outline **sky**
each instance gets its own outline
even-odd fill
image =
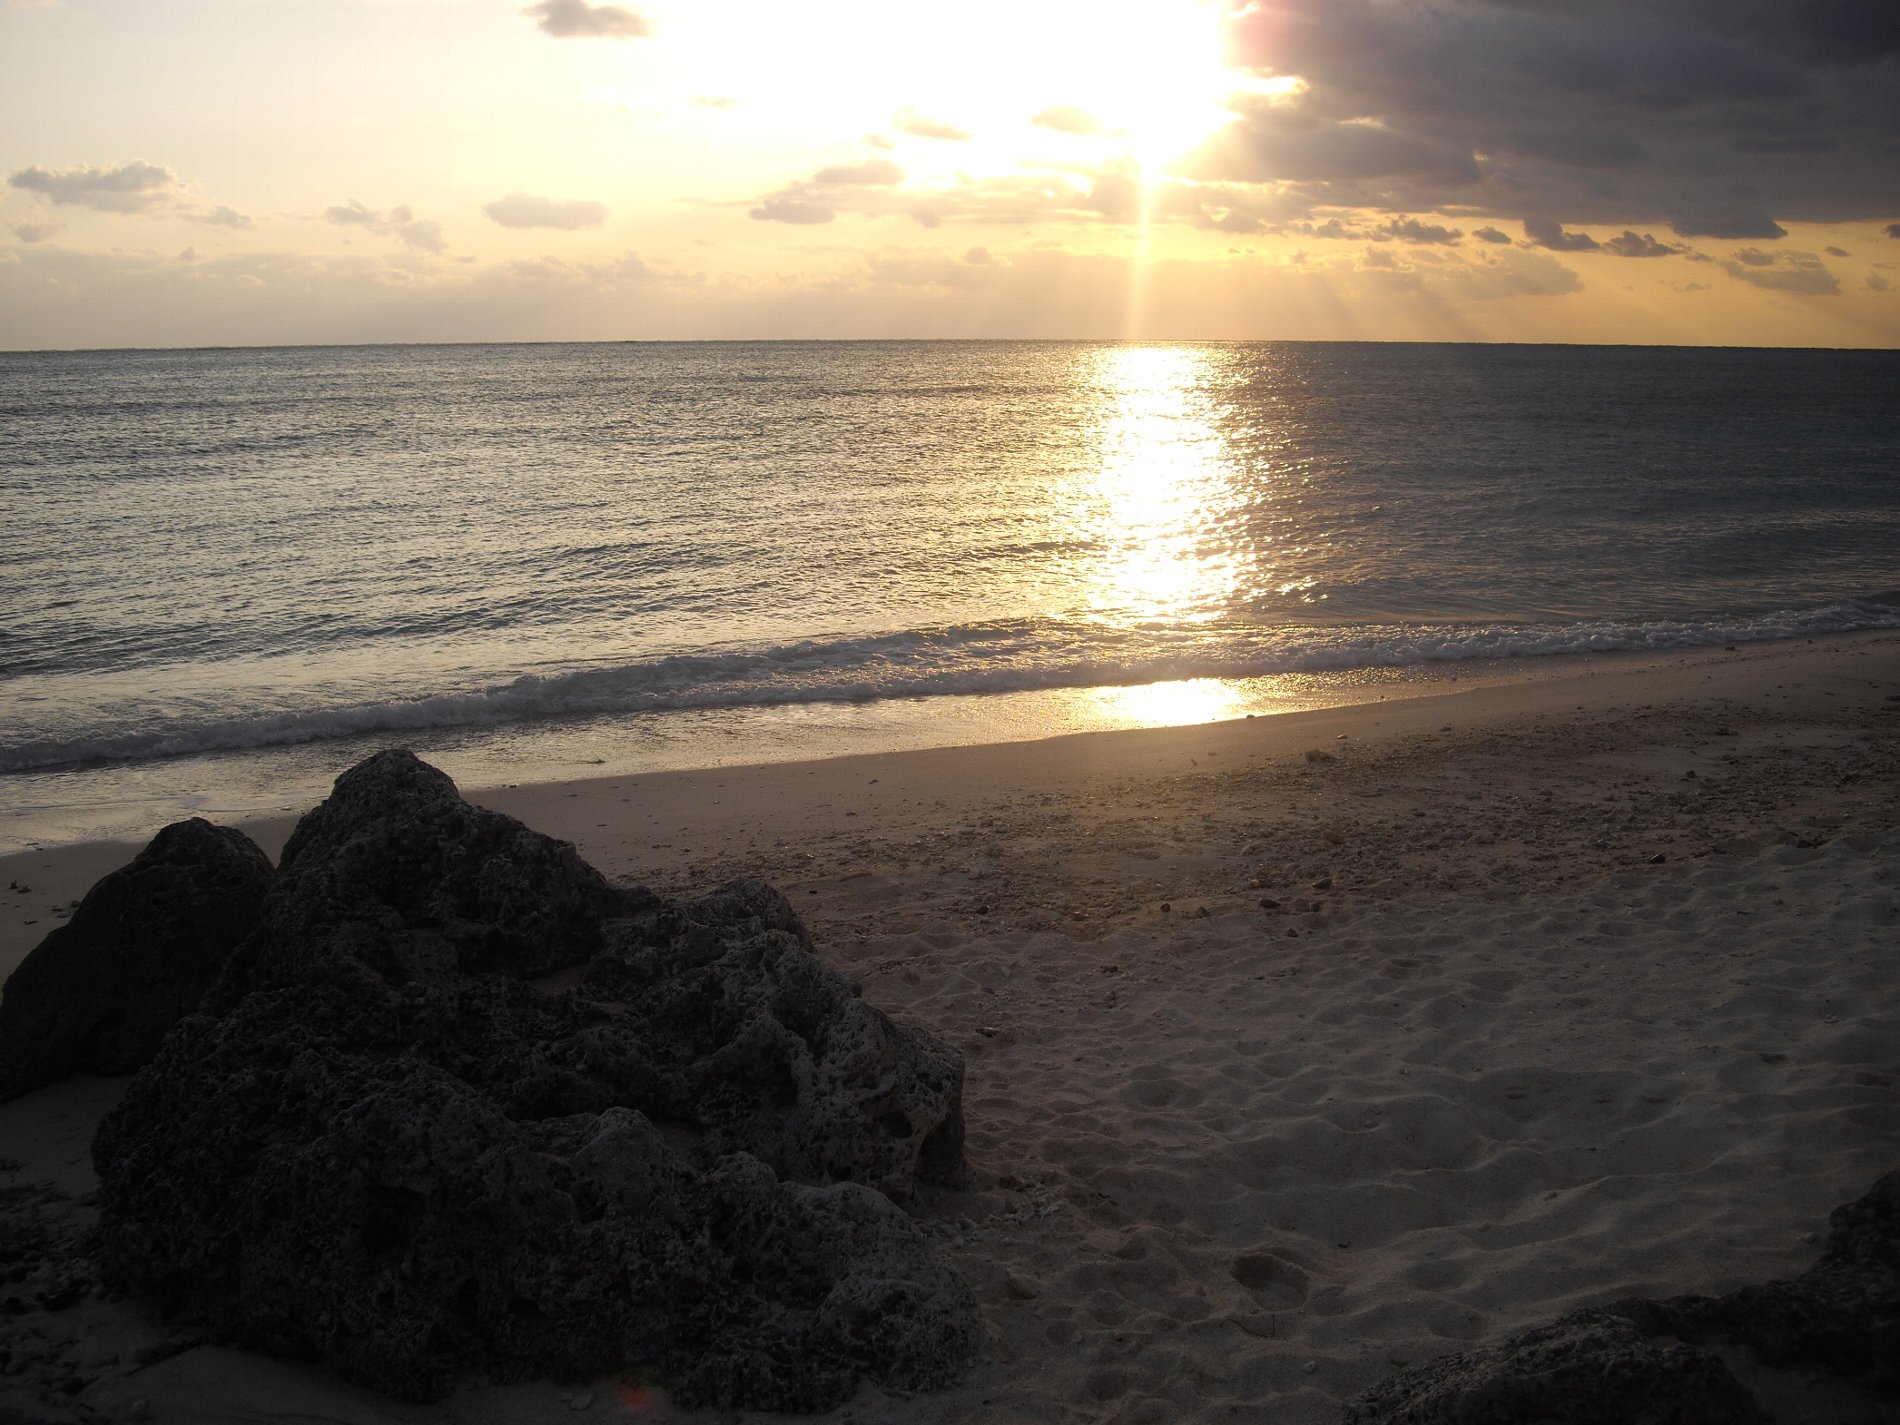
[[[1900,2],[1878,0],[813,0],[800,6],[749,0],[0,0],[0,349],[423,341],[934,337],[1529,341],[1883,347],[1900,346]]]

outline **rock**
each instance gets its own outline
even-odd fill
[[[0,1102],[82,1070],[105,1074],[130,1073],[151,1059],[172,1024],[196,1007],[235,949],[255,929],[272,872],[266,855],[241,832],[193,819],[165,827],[131,863],[101,879],[83,899],[67,923],[54,930],[23,960],[0,993]]]
[[[1900,1175],[1899,1171],[1883,1177],[1864,1197],[1833,1212],[1829,1239],[1818,1264],[1797,1278],[1745,1287],[1721,1297],[1686,1296],[1657,1301],[1633,1298],[1574,1313],[1487,1349],[1455,1355],[1387,1380],[1344,1406],[1347,1425],[1502,1425],[1535,1420],[1541,1425],[1763,1425],[1775,1419],[1893,1420],[1900,1395]]]
[[[812,954],[807,934],[783,896],[758,882],[738,882],[689,904],[609,885],[568,846],[462,802],[448,778],[405,753],[383,753],[349,772],[292,836],[255,933],[102,1123],[93,1148],[100,1179],[97,1249],[110,1280],[217,1339],[278,1354],[319,1357],[347,1378],[406,1400],[439,1397],[461,1377],[585,1379],[633,1368],[652,1369],[682,1403],[776,1410],[828,1409],[867,1379],[900,1391],[944,1385],[975,1352],[979,1326],[973,1293],[890,1197],[962,1176],[961,1058],[932,1036],[890,1022]],[[582,965],[577,988],[556,993],[530,981]]]
[[[1533,1421],[1542,1425],[1772,1425],[1750,1396],[1716,1356],[1674,1340],[1656,1341],[1631,1321],[1611,1309],[1574,1313],[1553,1324],[1514,1336],[1495,1349],[1454,1355],[1382,1383],[1346,1405],[1343,1418],[1350,1425],[1507,1425]]]
[[[601,948],[605,920],[653,900],[649,893],[617,890],[581,859],[572,845],[534,832],[512,818],[465,803],[450,777],[406,752],[390,751],[371,757],[339,778],[330,797],[300,821],[280,856],[278,891],[266,905],[266,921],[234,979],[234,992],[246,992],[276,981],[305,979],[307,955],[328,961],[334,936],[353,937],[359,953],[374,948],[391,958],[368,967],[405,982],[443,973],[494,971],[527,978],[582,964]]]

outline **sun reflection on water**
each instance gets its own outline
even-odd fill
[[[1088,690],[1098,715],[1111,727],[1175,727],[1229,720],[1245,716],[1261,702],[1259,695],[1248,696],[1238,681],[1218,678],[1201,678],[1121,687],[1107,687]]]
[[[1099,429],[1100,465],[1089,485],[1071,490],[1069,517],[1082,546],[1090,551],[1088,568],[1078,571],[1088,592],[1088,616],[1113,624],[1201,622],[1218,617],[1229,605],[1242,576],[1237,523],[1242,516],[1238,464],[1215,418],[1219,403],[1213,391],[1220,378],[1204,348],[1123,345],[1098,351],[1096,381],[1103,409]]]

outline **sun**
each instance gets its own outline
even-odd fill
[[[1236,76],[1225,67],[1222,27],[1228,8],[1224,0],[1148,0],[1108,7],[1119,23],[1103,26],[1094,45],[1076,56],[1075,81],[1112,140],[1116,140],[1144,181],[1152,181],[1233,116],[1223,102],[1236,86]]]

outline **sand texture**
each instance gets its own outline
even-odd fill
[[[824,1419],[840,1421],[1337,1421],[1343,1402],[1392,1372],[1619,1295],[1722,1291],[1810,1266],[1832,1209],[1900,1162],[1900,638],[1882,635],[1720,654],[1608,662],[1517,686],[1197,729],[470,793],[578,846],[601,869],[677,894],[744,871],[774,880],[805,916],[824,958],[864,981],[866,998],[938,1033],[967,1054],[968,1189],[934,1194],[917,1211],[978,1292],[987,1338],[976,1367],[948,1391],[905,1398],[867,1392]],[[39,1416],[162,1420],[436,1425],[595,1419],[766,1420],[675,1412],[650,1382],[613,1380],[467,1388],[434,1407],[397,1407],[311,1368],[207,1346],[89,1290],[58,1244],[88,1220],[88,1132],[124,1081],[79,1078],[0,1107],[0,1205],[46,1243],[0,1286],[0,1400]],[[6,860],[0,971],[10,967],[96,875],[135,848],[78,848]],[[274,855],[283,831],[251,828]]]

